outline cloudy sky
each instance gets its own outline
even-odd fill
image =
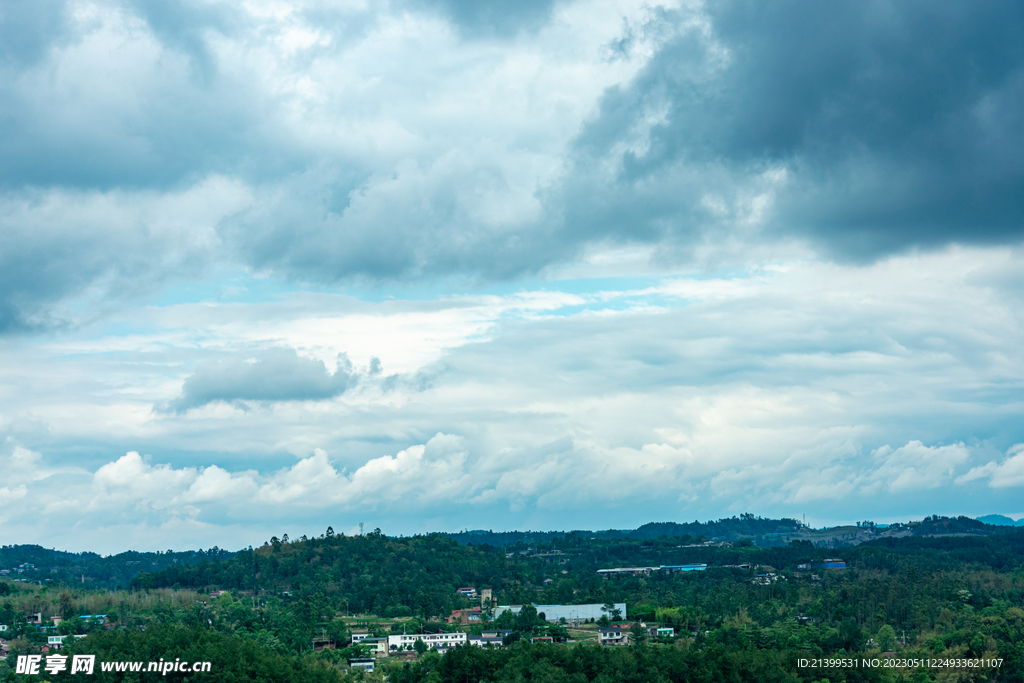
[[[708,519],[742,513],[806,518],[810,524],[905,520],[931,514],[1024,514],[1024,42],[1024,9],[1012,3],[564,0],[235,1],[13,0],[0,13],[0,541],[102,551],[258,545],[271,536],[379,527],[389,534],[465,529],[631,528],[648,521]]]

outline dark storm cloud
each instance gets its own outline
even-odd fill
[[[351,176],[323,169],[284,180],[278,186],[257,192],[253,206],[223,222],[220,232],[247,263],[302,281],[325,282],[355,279],[372,283],[427,280],[455,276],[486,280],[512,279],[566,256],[579,245],[568,243],[544,221],[493,226],[481,225],[466,208],[467,197],[483,194],[504,181],[493,169],[471,159],[422,169],[406,167],[386,178],[353,187]]]
[[[51,317],[47,304],[65,297],[80,294],[107,273],[118,272],[128,279],[134,278],[142,289],[150,260],[137,222],[131,223],[127,230],[114,229],[97,239],[96,229],[101,225],[108,227],[119,222],[120,216],[113,216],[109,206],[90,205],[78,196],[54,201],[34,192],[24,198],[0,195],[0,333],[21,332],[48,328],[61,323]],[[79,230],[67,230],[63,223],[69,214],[76,215]],[[149,241],[154,248],[168,246],[162,239]]]
[[[594,241],[653,243],[668,258],[685,258],[697,247],[732,241],[747,247],[793,237],[806,238],[831,257],[868,261],[912,247],[936,247],[951,243],[1018,242],[1024,227],[1024,53],[1017,38],[1024,30],[1023,10],[1013,5],[944,5],[880,2],[827,4],[722,2],[707,7],[707,31],[686,12],[662,12],[640,31],[667,36],[636,80],[606,92],[598,116],[587,124],[569,149],[567,174],[554,186],[538,190],[543,212],[529,221],[483,226],[467,208],[467,197],[481,196],[508,181],[485,160],[457,156],[367,179],[337,169],[338,183],[320,169],[288,181],[285,191],[260,193],[260,205],[231,223],[225,233],[250,263],[301,278],[332,280],[355,276],[385,281],[462,274],[488,279],[513,278],[571,258]],[[465,32],[484,19],[465,8],[439,4]],[[628,52],[636,37],[627,35],[615,50]],[[546,16],[551,7],[536,6],[536,16]]]
[[[872,258],[913,246],[934,246],[952,242],[1016,242],[1024,233],[1024,76],[1024,8],[1014,3],[965,4],[920,2],[756,3],[737,1],[709,5],[710,32],[684,28],[658,52],[633,84],[607,92],[599,115],[576,141],[575,168],[562,189],[569,235],[597,234],[648,241],[665,240],[685,248],[716,231],[732,231],[753,197],[774,192],[767,226],[777,234],[806,235],[836,254],[857,259]],[[656,118],[640,148],[628,146],[652,115]],[[613,179],[593,172],[602,161],[618,164]],[[680,24],[682,16],[667,14],[661,24]]]
[[[302,156],[278,139],[272,121],[278,102],[251,82],[223,71],[210,52],[210,39],[216,35],[243,34],[249,27],[239,13],[184,3],[148,3],[98,4],[92,17],[73,16],[72,6],[46,1],[38,13],[15,2],[10,12],[5,5],[1,18],[0,96],[0,188],[61,186],[104,191],[116,188],[168,189],[213,173],[259,178],[295,170]]]
[[[696,249],[730,244],[741,262],[762,246],[804,237],[826,255],[866,261],[917,246],[1018,242],[1024,234],[1024,8],[1020,4],[720,2],[696,10],[653,10],[606,44],[564,46],[566,36],[598,28],[555,21],[552,1],[483,3],[411,0],[378,8],[296,7],[279,15],[197,3],[99,3],[82,13],[56,2],[4,3],[0,20],[0,261],[0,331],[45,324],[55,305],[88,290],[139,292],[141,281],[160,283],[201,275],[210,264],[255,268],[291,280],[401,282],[441,278],[514,279],[572,259],[597,244],[643,243],[670,259],[685,259]],[[220,203],[200,221],[171,200],[216,182],[241,198]],[[605,83],[593,69],[598,60],[647,62],[638,73],[624,68],[590,119],[577,127]],[[104,204],[137,207],[129,217],[109,221]],[[574,91],[566,73],[592,85]],[[176,225],[158,231],[152,226],[170,215]],[[451,23],[452,32],[437,31],[438,16]],[[198,203],[217,204],[213,190]]]
[[[69,310],[55,311],[54,303],[77,298],[79,303],[114,302],[140,298],[153,293],[172,279],[192,279],[203,272],[210,260],[208,245],[213,224],[247,200],[245,189],[236,184],[216,178],[179,193],[144,193],[23,190],[19,192],[0,192],[0,333],[58,328],[69,323]]]
[[[340,356],[337,368],[332,375],[322,361],[300,356],[291,348],[274,348],[262,352],[251,358],[238,357],[204,362],[184,382],[181,395],[164,408],[179,413],[217,401],[236,404],[240,401],[294,401],[327,399],[341,394],[356,383],[356,378],[346,357]]]

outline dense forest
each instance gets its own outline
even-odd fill
[[[499,532],[476,530],[445,534],[463,544],[487,544],[497,546],[510,546],[518,543],[531,545],[547,543],[567,535],[590,539],[649,539],[688,536],[693,538],[733,541],[747,540],[759,547],[783,547],[793,540],[808,540],[824,547],[838,547],[854,545],[880,538],[893,537],[923,537],[939,535],[986,535],[1014,533],[1013,525],[993,524],[964,516],[954,517],[931,516],[919,521],[889,525],[880,525],[868,520],[850,526],[814,531],[798,520],[762,518],[746,513],[738,516],[705,522],[695,521],[691,523],[665,522],[648,523],[634,530],[575,531],[567,532],[543,531],[515,531]]]
[[[466,543],[441,535],[393,538],[378,531],[350,538],[328,531],[315,538],[273,538],[261,547],[235,553],[211,552],[193,562],[170,562],[137,575],[121,589],[99,590],[79,582],[0,580],[0,620],[11,655],[37,652],[53,633],[87,635],[66,650],[139,660],[181,652],[218,664],[219,676],[191,672],[183,680],[266,680],[329,681],[387,674],[389,682],[480,681],[877,681],[1024,681],[1024,531],[979,535],[958,519],[928,518],[925,533],[874,539],[836,552],[799,539],[777,547],[757,547],[749,538],[730,543],[708,542],[704,534],[620,537],[567,534],[503,544]],[[461,626],[443,620],[454,610],[482,604],[457,592],[466,587],[491,588],[496,605],[627,603],[624,627],[632,633],[629,647],[609,648],[595,645],[597,623],[572,628],[548,624],[527,609],[517,617],[491,613],[496,625],[509,630],[505,648],[461,647],[447,653],[423,652],[385,658],[373,675],[348,671],[348,658],[365,652],[347,641],[356,628],[378,635],[463,629],[479,633],[487,621]],[[906,670],[800,668],[799,659],[877,657],[886,652],[901,656],[1001,662],[998,668],[951,670],[922,667]],[[598,568],[637,567],[637,573],[603,578]],[[655,625],[675,629],[672,638],[651,638],[645,628]],[[670,572],[660,566],[705,563],[705,571]],[[10,659],[0,665],[0,680],[22,680],[10,671]],[[822,561],[839,557],[847,566],[829,569]],[[65,618],[58,626],[44,629],[54,615]],[[539,638],[568,641],[554,644],[530,642]],[[317,642],[337,647],[314,653]],[[31,614],[40,614],[42,624],[31,624]]]
[[[0,570],[7,570],[9,578],[20,578],[31,581],[48,581],[58,583],[82,583],[90,588],[115,589],[127,587],[132,579],[143,571],[158,571],[173,565],[197,563],[215,559],[226,560],[236,553],[214,547],[208,550],[142,552],[130,551],[114,555],[104,556],[90,552],[76,553],[47,549],[37,545],[5,545],[0,548]]]
[[[577,530],[569,532],[543,531],[514,531],[498,532],[478,530],[444,534],[464,544],[487,544],[497,546],[513,545],[517,543],[535,544],[546,543],[568,534],[586,538],[603,539],[651,539],[661,537],[679,537],[683,536],[711,538],[729,541],[748,538],[764,541],[766,536],[791,534],[799,530],[803,524],[793,519],[767,519],[747,513],[740,516],[705,522],[695,521],[691,523],[659,522],[645,524],[633,530],[605,530],[599,531]]]
[[[858,523],[857,527],[837,528],[825,532],[812,530],[793,519],[769,519],[747,514],[712,521],[687,523],[667,522],[650,523],[633,530],[576,531],[566,532],[544,531],[514,531],[506,532],[474,531],[438,534],[452,539],[462,545],[489,546],[519,551],[536,546],[565,545],[568,539],[577,538],[583,541],[655,540],[659,538],[690,538],[694,543],[707,540],[748,543],[760,547],[784,547],[794,540],[808,540],[822,547],[843,547],[888,537],[915,537],[1007,534],[1016,531],[1015,527],[986,524],[971,518],[928,517],[921,521],[893,527],[876,525],[872,522]],[[197,564],[214,560],[226,560],[234,556],[235,552],[214,547],[208,550],[140,552],[132,551],[106,556],[88,552],[76,553],[47,549],[37,545],[5,545],[0,548],[0,571],[7,570],[9,578],[21,578],[33,582],[80,583],[89,588],[110,589],[126,588],[141,572],[154,573],[173,566]],[[288,541],[285,534],[281,539],[271,539],[266,546]],[[849,529],[861,532],[854,537],[844,531]]]

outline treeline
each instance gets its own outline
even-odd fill
[[[141,574],[130,583],[133,589],[169,588],[240,591],[255,595],[270,594],[294,601],[319,593],[340,611],[388,616],[445,616],[452,610],[471,604],[455,592],[460,586],[489,587],[500,604],[616,602],[647,603],[674,606],[667,594],[691,586],[694,577],[656,572],[647,577],[603,579],[595,571],[603,567],[706,563],[712,568],[698,577],[705,587],[722,580],[750,586],[755,569],[726,568],[745,564],[777,572],[794,572],[800,565],[818,562],[836,553],[799,540],[781,548],[732,547],[684,547],[687,537],[663,537],[651,540],[587,539],[570,533],[522,554],[486,546],[462,545],[439,535],[393,539],[376,532],[362,537],[328,536],[289,543],[278,540],[259,549],[241,552],[231,559],[172,565],[158,572]],[[1014,572],[1024,569],[1024,531],[1008,535],[981,537],[882,539],[844,550],[843,557],[851,571],[839,574],[824,572],[823,576],[880,577],[895,585],[907,582],[917,590],[937,577],[946,582],[955,575]],[[640,582],[656,595],[650,600],[635,588]],[[986,594],[982,583],[970,587],[978,597]]]
[[[976,611],[1024,607],[1024,533],[995,537],[889,539],[845,550],[846,570],[795,571],[800,564],[819,562],[832,552],[799,540],[783,548],[678,548],[678,537],[652,541],[585,539],[571,535],[553,541],[538,554],[507,556],[490,546],[460,546],[449,538],[433,536],[393,539],[377,533],[358,537],[337,536],[286,543],[280,541],[224,561],[169,567],[156,574],[143,574],[133,582],[133,588],[227,589],[254,596],[271,596],[307,630],[341,612],[429,618],[448,616],[450,610],[472,604],[455,592],[460,586],[489,587],[500,604],[567,604],[627,602],[630,617],[669,623],[689,632],[720,626],[743,611],[754,629],[774,628],[779,622],[797,620],[813,623],[824,634],[815,640],[826,652],[844,647],[832,633],[850,620],[870,635],[885,623],[913,637],[941,628],[966,606]],[[651,566],[685,562],[707,562],[708,571],[679,574],[656,571],[649,575],[603,578],[594,571],[599,565]],[[969,629],[950,637],[944,648],[963,644],[977,632]]]
[[[131,582],[133,590],[162,587],[230,589],[250,593],[272,592],[288,599],[297,599],[313,594],[325,595],[340,611],[370,613],[383,616],[446,615],[453,609],[470,604],[455,592],[461,586],[500,586],[510,582],[533,583],[534,575],[527,561],[508,562],[504,555],[488,548],[461,547],[453,540],[437,535],[390,539],[377,531],[363,536],[349,537],[334,534],[289,543],[275,538],[272,543],[252,551],[243,551],[227,561],[214,560],[191,565],[174,565],[154,573],[144,572]]]
[[[336,643],[345,643],[349,635],[344,620],[339,618],[337,601],[318,591],[292,597],[262,596],[258,599],[244,596],[237,598],[229,592],[216,597],[187,590],[160,589],[128,592],[85,591],[66,586],[36,586],[15,584],[14,591],[0,602],[0,622],[8,627],[3,636],[14,654],[37,653],[51,635],[95,634],[107,629],[145,631],[159,625],[181,625],[235,635],[282,654],[300,654],[311,649],[312,637],[325,637]],[[62,620],[57,628],[44,630],[26,617],[41,612],[44,625],[49,625],[51,616],[61,616]],[[105,615],[105,619],[83,618],[79,615]]]
[[[861,566],[866,567],[894,569],[911,566],[921,569],[927,568],[940,569],[966,565],[987,567],[996,570],[1011,570],[1024,567],[1024,531],[1006,526],[1007,532],[998,535],[978,536],[948,536],[897,538],[883,538],[867,542],[846,553]]]
[[[914,536],[931,536],[965,534],[979,535],[1002,534],[1011,534],[1019,531],[1010,526],[987,524],[980,520],[964,516],[950,517],[933,515],[926,517],[918,523],[911,523],[899,526],[910,530]]]
[[[698,543],[708,539],[735,541],[761,546],[782,545],[786,535],[797,531],[801,525],[794,519],[772,519],[744,514],[715,521],[686,523],[668,522],[649,523],[633,530],[550,532],[517,531],[513,532],[472,531],[443,535],[462,545],[487,546],[506,551],[519,552],[527,549],[582,548],[588,552],[584,562],[591,565],[617,561],[646,561],[638,552],[642,546]],[[0,548],[0,569],[9,569],[11,578],[66,584],[79,583],[94,588],[113,590],[126,587],[141,573],[158,573],[169,567],[229,560],[238,553],[214,547],[207,550],[142,552],[131,551],[105,557],[92,552],[74,553],[47,549],[37,545],[7,545]],[[881,539],[867,543],[901,552],[909,548],[932,549],[935,557],[946,551],[963,550],[955,559],[972,562],[985,562],[984,553],[992,552],[1002,563],[1011,562],[1019,551],[995,539],[978,544],[972,544],[976,539],[963,540],[963,535],[1020,535],[1020,528],[988,525],[972,518],[931,516],[918,523],[901,526],[901,530],[916,537],[947,536],[947,545],[902,545],[903,540]],[[18,574],[17,567],[30,563],[35,566]],[[240,554],[253,553],[251,547]]]
[[[76,553],[47,549],[37,545],[5,545],[0,548],[0,568],[10,571],[10,578],[66,584],[79,583],[94,588],[114,590],[127,587],[132,579],[142,571],[156,572],[170,566],[194,564],[214,560],[228,560],[236,553],[215,547],[208,550],[140,552],[130,551],[105,557],[93,552]],[[25,564],[34,565],[19,572],[18,567]]]
[[[311,656],[315,637],[343,644],[348,636],[343,614],[419,617],[415,622],[393,621],[391,628],[447,628],[437,618],[474,603],[456,593],[460,586],[491,587],[499,604],[568,604],[626,602],[629,619],[673,626],[682,639],[672,646],[646,644],[615,650],[517,645],[502,653],[452,652],[439,659],[426,654],[416,663],[388,670],[391,681],[504,680],[572,681],[811,680],[811,672],[794,670],[793,658],[897,650],[922,656],[1001,658],[1006,662],[998,674],[975,676],[976,680],[1020,681],[1024,666],[1024,535],[883,539],[841,551],[848,568],[796,570],[836,553],[799,541],[780,548],[687,546],[688,536],[641,539],[584,538],[570,533],[524,550],[461,544],[440,535],[390,539],[378,531],[359,537],[336,536],[330,531],[319,538],[273,539],[264,547],[188,565],[180,563],[137,576],[128,592],[105,592],[4,582],[11,594],[0,598],[0,620],[12,624],[16,652],[38,651],[46,635],[23,617],[29,613],[62,614],[61,632],[79,632],[88,625],[74,615],[104,613],[115,631],[157,633],[171,625],[211,634],[206,641],[247,652],[252,647],[300,659]],[[604,579],[594,571],[597,566],[655,566],[705,561],[707,571],[680,573],[658,572]],[[874,680],[870,674],[828,672],[829,680]],[[149,646],[136,635],[123,635],[124,652]],[[344,653],[318,654],[320,664],[343,665]],[[537,627],[506,617],[497,622],[524,631]],[[215,589],[231,591],[213,599],[209,592]],[[90,626],[89,644],[99,634]]]
[[[651,540],[664,537],[683,537],[696,540],[739,541],[745,539],[760,547],[775,547],[784,545],[788,536],[802,532],[802,522],[790,518],[775,519],[758,517],[748,513],[737,516],[706,522],[695,521],[691,523],[667,522],[647,523],[633,530],[573,531],[514,531],[500,532],[477,530],[443,534],[463,544],[488,545],[508,548],[544,545],[566,537],[576,537],[589,540]],[[915,537],[969,535],[987,535],[1013,533],[1018,530],[1011,526],[992,525],[966,516],[948,517],[934,515],[917,522],[894,525],[892,529],[880,527],[871,522],[865,522],[863,529],[869,529],[878,536],[897,535],[909,535]]]
[[[654,539],[660,537],[681,537],[725,540],[730,541],[748,537],[756,537],[768,534],[782,534],[796,532],[802,526],[797,520],[764,518],[747,513],[738,516],[705,522],[695,521],[691,523],[665,522],[648,523],[632,530],[614,530],[590,531],[586,530],[562,531],[513,531],[499,532],[479,530],[443,534],[463,544],[486,544],[498,547],[549,543],[556,539],[571,536],[587,539],[614,540],[623,539]]]

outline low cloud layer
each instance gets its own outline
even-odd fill
[[[246,358],[235,356],[201,363],[191,375],[185,379],[180,396],[164,406],[168,410],[179,413],[218,401],[238,405],[248,401],[267,402],[317,400],[332,398],[343,393],[358,381],[345,354],[339,355],[337,364],[332,374],[321,360],[299,356],[294,349],[272,348]]]
[[[784,463],[764,464],[713,474],[688,451],[654,443],[637,449],[602,451],[565,441],[540,448],[501,454],[471,453],[465,438],[439,433],[425,443],[373,459],[349,473],[321,449],[276,472],[230,471],[215,465],[175,468],[133,451],[54,491],[56,476],[29,477],[15,471],[16,486],[0,488],[0,505],[7,527],[20,530],[54,522],[75,511],[75,520],[68,531],[98,550],[121,550],[117,542],[100,539],[107,528],[128,524],[140,531],[179,525],[205,529],[207,537],[221,544],[215,529],[235,529],[243,522],[251,535],[275,525],[297,531],[305,524],[331,523],[347,529],[355,515],[398,518],[436,515],[438,507],[457,507],[461,519],[488,519],[488,510],[498,505],[514,518],[528,508],[555,518],[597,496],[609,512],[642,495],[673,507],[699,495],[724,502],[753,485],[761,491],[761,504],[815,505],[827,499],[851,502],[878,494],[878,488],[906,495],[948,484],[962,496],[977,491],[978,468],[963,472],[976,455],[963,444],[928,446],[916,441],[897,448],[882,447],[868,460],[844,458],[825,463],[821,472],[790,468]],[[1010,469],[1020,470],[1014,460],[1024,445],[1019,443],[1008,452]],[[620,528],[624,524],[601,524],[599,514],[589,528]],[[16,464],[25,452],[14,452],[4,464]],[[993,475],[988,486],[997,489],[1005,483]],[[82,547],[68,536],[60,541]],[[805,495],[811,486],[817,494]]]
[[[75,528],[83,543],[118,528],[115,538],[146,539],[146,528],[230,547],[232,537],[254,542],[274,534],[370,522],[393,534],[468,527],[582,528],[637,525],[653,519],[694,519],[744,512],[796,516],[821,524],[868,518],[883,521],[933,514],[1019,514],[1022,373],[1020,253],[989,248],[895,258],[868,267],[803,261],[729,278],[665,277],[637,287],[568,293],[552,289],[372,303],[340,295],[295,292],[280,300],[166,305],[124,313],[138,328],[126,335],[119,319],[42,343],[7,343],[0,403],[6,447],[1,515],[12,534],[30,540],[54,519],[85,509]]]
[[[1004,459],[998,461],[994,460],[973,469],[957,479],[958,484],[976,480],[987,480],[990,487],[999,489],[1024,486],[1024,444],[1017,444],[1008,450]]]

